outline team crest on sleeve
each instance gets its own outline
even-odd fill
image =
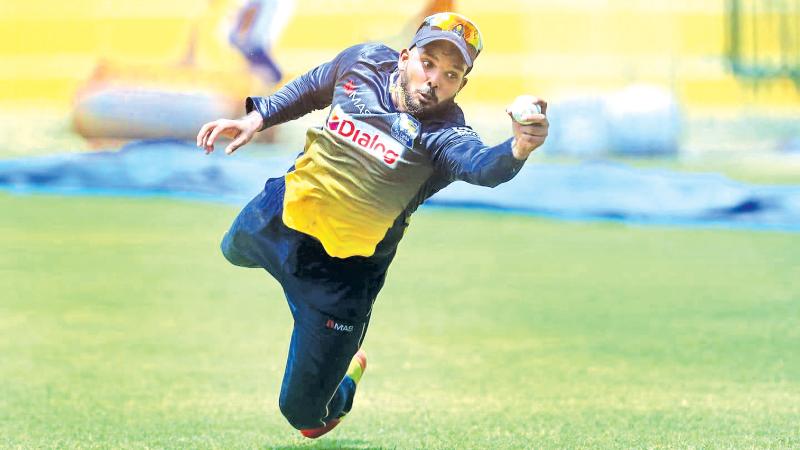
[[[414,141],[420,132],[420,122],[411,116],[405,113],[400,113],[397,119],[392,123],[391,132],[392,136],[403,144],[406,148],[412,148]]]
[[[454,127],[453,130],[457,135],[462,137],[466,137],[466,136],[479,138],[478,134],[471,128],[469,127],[463,126],[459,126],[461,127]]]

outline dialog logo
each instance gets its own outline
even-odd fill
[[[361,150],[371,155],[391,168],[395,169],[405,147],[401,143],[370,125],[362,121],[356,120],[343,111],[340,106],[336,105],[332,109],[326,123],[326,129],[338,140],[350,146]]]

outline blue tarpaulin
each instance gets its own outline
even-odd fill
[[[734,181],[718,174],[687,173],[656,169],[636,169],[618,163],[590,162],[573,165],[540,164],[532,161],[513,180],[493,189],[456,182],[433,197],[428,203],[443,206],[474,207],[580,220],[606,219],[638,223],[672,224],[697,226],[714,225],[792,231],[800,231],[800,186],[778,186],[752,185]],[[12,160],[0,160],[0,188],[17,192],[42,192],[68,194],[90,194],[168,196],[237,204],[244,204],[261,189],[266,178],[280,176],[293,164],[293,157],[256,157],[244,155],[226,156],[220,151],[206,156],[202,150],[186,143],[165,141],[147,141],[130,144],[117,152],[73,153]]]

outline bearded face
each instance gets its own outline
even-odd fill
[[[456,95],[467,81],[464,77],[466,69],[463,59],[455,46],[447,41],[435,41],[423,47],[416,47],[408,51],[405,55],[401,54],[401,68],[399,78],[399,92],[407,112],[419,118],[429,117],[448,108],[454,101]],[[407,57],[403,62],[403,56]]]

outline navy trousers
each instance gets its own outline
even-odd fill
[[[264,190],[243,209],[223,239],[221,249],[228,261],[237,266],[265,269],[281,283],[294,323],[279,400],[280,410],[292,426],[298,429],[316,428],[349,412],[352,405],[356,387],[352,379],[345,376],[349,364],[362,343],[367,329],[372,302],[382,283],[384,274],[380,272],[379,285],[369,281],[375,274],[365,271],[365,260],[330,258],[316,239],[285,227],[281,218],[283,195],[283,179],[273,179],[268,182]],[[368,280],[364,285],[378,288],[361,288],[362,280]]]
[[[316,428],[349,412],[352,407],[356,386],[352,379],[345,375],[350,362],[362,343],[368,323],[345,323],[339,319],[333,318],[287,296],[288,301],[294,320],[294,326],[289,347],[289,351],[279,401],[280,410],[292,426],[298,429]]]

